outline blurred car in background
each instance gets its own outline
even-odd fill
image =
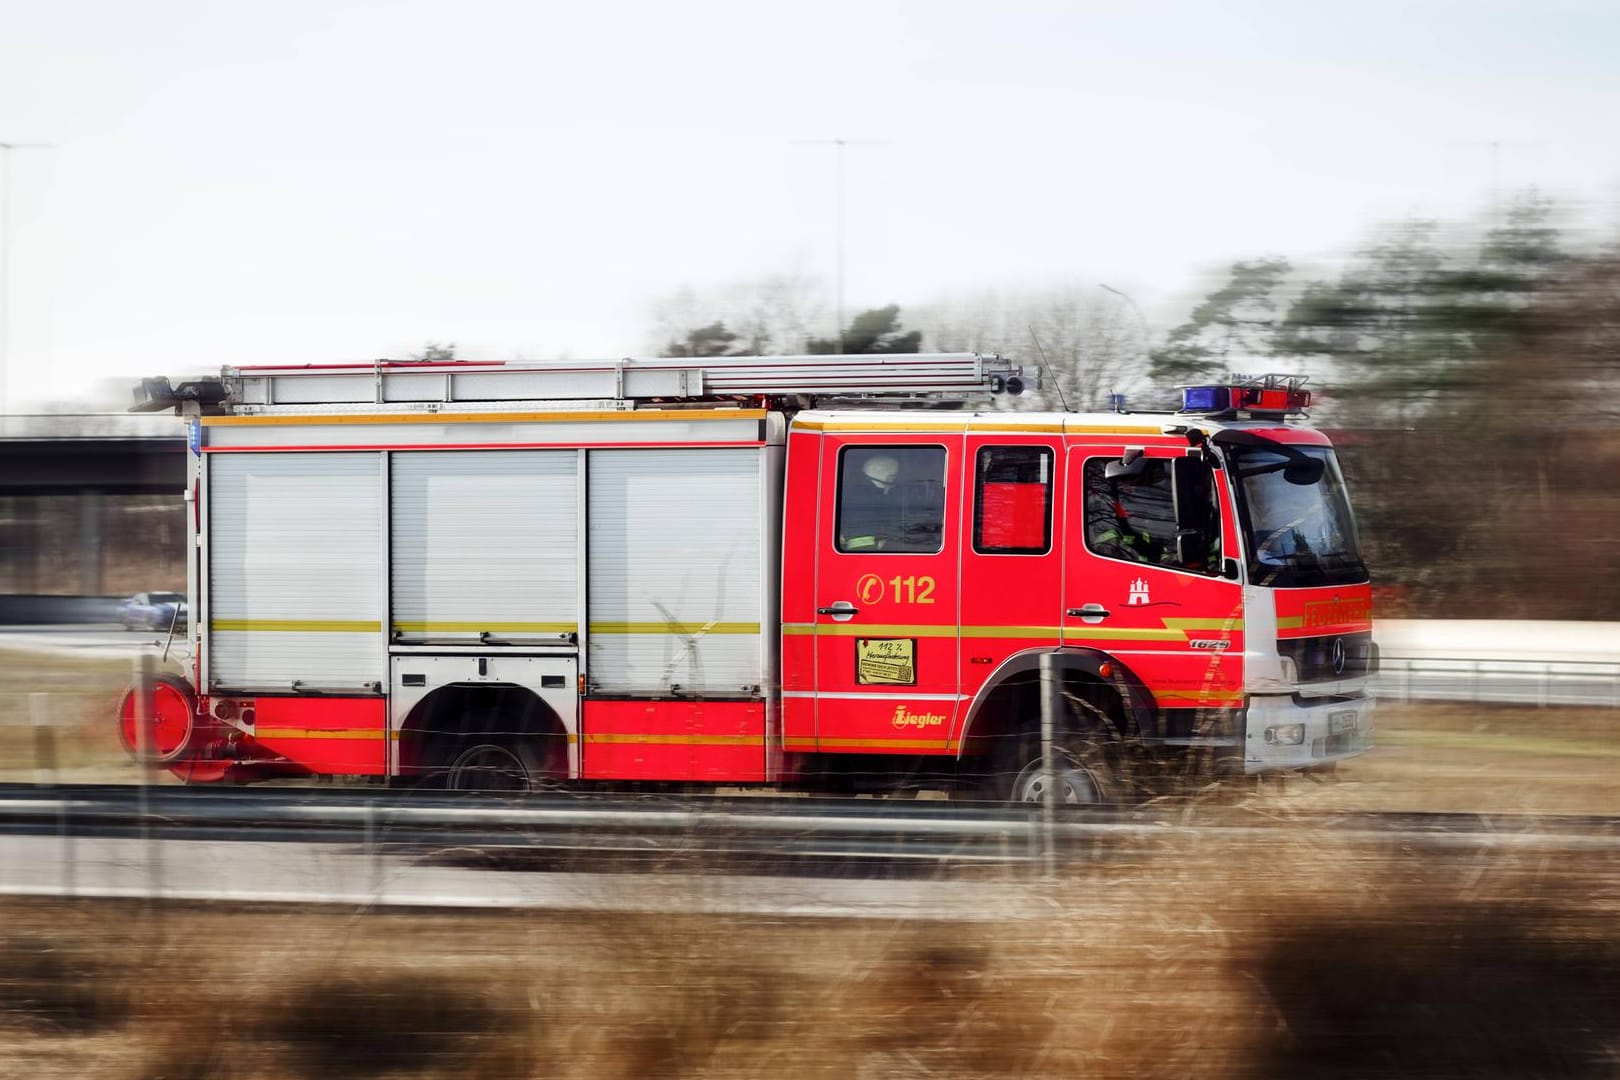
[[[185,596],[172,592],[146,592],[135,594],[121,602],[119,609],[120,620],[126,629],[168,630],[172,622],[177,626],[184,626],[187,619],[187,605]],[[174,616],[178,610],[178,620]]]

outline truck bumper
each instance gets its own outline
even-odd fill
[[[1244,772],[1248,774],[1317,767],[1352,758],[1372,749],[1374,700],[1371,696],[1320,703],[1302,703],[1291,695],[1259,695],[1250,698],[1246,716],[1244,746]]]

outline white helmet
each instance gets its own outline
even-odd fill
[[[897,479],[901,466],[895,457],[888,455],[874,455],[867,460],[862,467],[863,474],[881,488],[887,490]]]

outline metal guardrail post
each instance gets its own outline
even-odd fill
[[[155,666],[151,654],[143,649],[135,659],[136,747],[137,766],[140,771],[137,796],[139,831],[147,857],[146,885],[149,900],[160,891],[161,864],[157,838],[152,833],[150,806],[151,760],[154,755],[153,739],[155,723],[155,706],[153,694]]]
[[[30,718],[34,737],[36,786],[55,789],[59,778],[55,730],[50,721],[49,696],[46,692],[30,692]],[[62,894],[69,897],[75,894],[75,879],[71,833],[69,829],[67,803],[65,799],[59,803],[57,826],[62,845]]]
[[[1054,741],[1059,707],[1060,684],[1057,675],[1055,654],[1048,652],[1039,657],[1039,674],[1041,685],[1041,734],[1042,768],[1045,779],[1041,810],[1041,850],[1044,876],[1050,877],[1055,874],[1055,844],[1054,831],[1059,779]]]
[[[36,784],[43,787],[54,787],[57,779],[57,764],[54,731],[49,722],[48,695],[44,692],[30,692],[30,717],[34,743]]]

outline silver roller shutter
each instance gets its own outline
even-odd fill
[[[209,456],[209,676],[214,686],[259,689],[288,688],[296,681],[310,687],[355,688],[381,681],[383,651],[381,577],[382,535],[381,458],[376,453],[241,453]]]
[[[594,688],[608,692],[662,692],[737,693],[762,684],[760,523],[762,516],[761,452],[756,449],[593,450],[589,456],[590,678]]]
[[[436,451],[395,453],[392,459],[392,621],[404,639],[476,638],[485,631],[495,638],[554,637],[578,632],[578,457],[576,451]]]

